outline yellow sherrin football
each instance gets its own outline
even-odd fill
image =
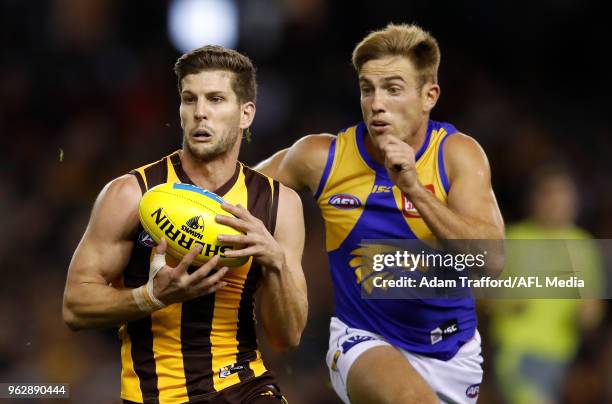
[[[236,247],[218,242],[216,237],[220,234],[241,234],[241,232],[232,227],[215,222],[216,214],[232,215],[221,208],[224,199],[214,193],[190,184],[176,183],[165,183],[149,189],[141,199],[139,207],[139,218],[145,230],[157,244],[164,236],[168,244],[167,253],[180,260],[191,248],[200,243],[203,247],[202,252],[193,260],[193,265],[201,265],[207,261],[215,255],[221,255],[220,265],[233,267],[244,264],[249,258],[227,258],[223,253]]]

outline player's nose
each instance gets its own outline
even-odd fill
[[[203,100],[199,100],[196,104],[194,112],[194,116],[197,120],[206,119],[208,116],[208,110],[206,104]]]
[[[381,93],[379,90],[375,90],[372,95],[370,108],[371,108],[372,112],[381,112],[385,110],[385,108],[383,98]]]

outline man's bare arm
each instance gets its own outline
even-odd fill
[[[410,194],[410,198],[434,234],[441,239],[504,239],[504,224],[491,184],[490,168],[485,153],[473,139],[460,133],[450,137],[446,142],[444,153],[445,166],[451,186],[448,196],[448,203],[447,207],[422,187]]]
[[[118,288],[109,284],[120,278],[129,258],[133,245],[132,237],[138,225],[137,211],[141,193],[135,177],[129,175],[117,179],[108,184],[101,192],[94,206],[87,229],[74,254],[69,267],[64,296],[63,312],[64,320],[72,329],[118,325],[122,321],[136,319],[145,315],[138,306],[132,295],[131,290]]]
[[[382,147],[385,158],[385,165],[393,181],[410,199],[436,238],[443,240],[504,240],[504,224],[492,189],[489,164],[484,152],[474,139],[462,134],[455,134],[446,141],[444,152],[444,162],[451,186],[446,205],[422,186],[417,177],[414,160],[414,150],[404,142],[391,136],[386,139]],[[480,242],[477,247],[474,243],[468,242],[460,245],[455,244],[453,249],[470,250],[490,249],[487,259],[487,270],[493,275],[499,274],[503,268],[503,242]]]
[[[265,160],[259,163],[254,169],[276,179],[285,185],[295,190],[300,191],[307,187],[314,194],[317,189],[326,164],[330,145],[335,136],[328,134],[321,134],[319,135],[309,135],[304,137],[299,140],[289,148],[281,150]]]
[[[242,249],[226,251],[227,257],[244,257],[251,256],[263,266],[263,274],[260,292],[262,317],[264,328],[273,346],[279,350],[287,350],[298,345],[305,325],[308,309],[305,280],[301,265],[301,259],[304,242],[304,226],[302,206],[299,197],[295,191],[281,185],[280,190],[276,229],[273,236],[261,221],[243,207],[224,204],[223,208],[235,216],[217,215],[217,221],[236,228],[243,232],[243,235],[219,235],[218,240],[243,245]]]
[[[281,186],[276,228],[274,233],[274,237],[284,250],[285,260],[279,268],[265,267],[260,298],[262,321],[266,333],[276,348],[281,350],[297,347],[306,323],[308,311],[307,288],[301,263],[304,243],[305,234],[302,204],[298,195],[292,190]]]
[[[64,321],[73,329],[116,326],[124,322],[140,318],[150,313],[140,308],[134,297],[133,289],[125,289],[111,283],[120,279],[127,264],[133,247],[133,237],[138,225],[138,206],[141,196],[139,185],[133,175],[126,175],[111,182],[102,190],[94,206],[88,227],[75,252],[69,267],[64,296],[63,311]],[[189,275],[186,271],[198,251],[194,247],[176,267],[163,266],[155,278],[154,288],[154,296],[166,305],[185,300],[204,294],[213,292],[225,284],[219,281],[228,269],[222,269],[213,275],[206,277],[219,259],[214,259]],[[158,254],[164,254],[166,244],[163,240],[157,248]]]

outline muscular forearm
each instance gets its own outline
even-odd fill
[[[421,191],[414,192],[410,197],[421,216],[437,239],[442,240],[462,240],[453,242],[446,242],[446,247],[450,252],[478,254],[485,252],[487,256],[486,265],[483,269],[488,275],[496,277],[503,271],[505,255],[503,241],[503,226],[498,226],[494,223],[488,223],[484,221],[462,216],[453,211],[424,188],[420,187]]]
[[[71,329],[76,330],[91,328],[100,328],[117,326],[124,322],[134,320],[148,315],[139,308],[132,294],[132,289],[118,289],[113,286],[95,283],[84,283],[71,287],[64,297],[63,319]]]
[[[262,314],[264,327],[272,343],[277,349],[282,350],[296,347],[299,343],[301,335],[306,323],[308,308],[306,290],[288,269],[286,263],[281,270],[269,268],[264,269],[264,275],[262,287]]]
[[[420,185],[416,190],[412,190],[409,199],[415,206],[421,216],[437,239],[499,239],[503,238],[503,232],[494,225],[476,219],[464,217],[454,212],[446,205],[439,200],[430,192]]]

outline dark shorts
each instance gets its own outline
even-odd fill
[[[286,404],[287,400],[283,397],[273,374],[268,371],[260,376],[227,388],[208,397],[188,402],[202,404],[237,404],[241,403],[250,404]],[[138,404],[127,400],[123,400],[123,404]]]

